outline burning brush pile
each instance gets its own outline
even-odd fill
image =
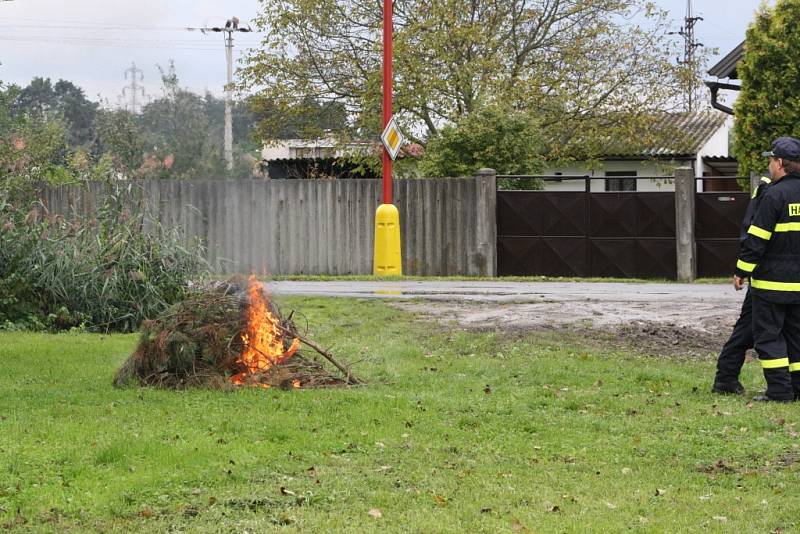
[[[114,384],[120,386],[133,384],[176,389],[191,387],[230,388],[241,386],[294,388],[303,387],[326,387],[361,383],[329,353],[299,333],[290,315],[284,319],[277,308],[268,297],[262,284],[252,276],[249,281],[230,281],[202,291],[197,291],[155,319],[143,323],[141,339],[135,351],[117,372]],[[339,375],[329,372],[319,359],[307,357],[300,352],[301,344],[310,347],[337,369]]]

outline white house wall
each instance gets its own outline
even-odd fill
[[[718,129],[700,149],[697,155],[698,161],[702,161],[702,158],[706,156],[718,156],[727,157],[729,154],[729,139],[730,133],[733,123],[733,117],[729,117],[726,121],[723,127]]]
[[[554,167],[546,168],[542,174],[551,176],[558,172],[565,176],[583,176],[588,175],[592,177],[591,186],[591,192],[605,192],[605,172],[636,171],[638,177],[664,177],[652,180],[637,180],[637,191],[644,192],[674,191],[674,185],[671,179],[673,173],[671,169],[678,165],[668,165],[647,161],[634,161],[604,161],[601,169],[591,170],[579,166],[565,167]],[[561,182],[545,181],[545,189],[549,191],[585,191],[585,185],[584,180],[565,180]]]

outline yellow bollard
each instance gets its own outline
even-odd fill
[[[382,204],[376,209],[375,222],[375,228],[373,274],[379,276],[402,275],[400,226],[399,221],[399,212],[394,204]]]

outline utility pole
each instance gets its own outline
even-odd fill
[[[225,27],[186,28],[190,31],[200,30],[204,35],[207,32],[222,32],[224,39],[226,55],[227,73],[227,82],[225,88],[225,114],[224,137],[224,155],[227,170],[233,170],[232,107],[233,77],[233,48],[234,44],[233,35],[234,32],[252,32],[250,27],[239,27],[239,18],[235,16],[227,20]]]
[[[696,63],[695,54],[696,50],[704,45],[695,40],[694,26],[699,21],[705,20],[701,17],[695,17],[693,13],[691,0],[687,0],[687,8],[683,26],[676,32],[669,32],[670,35],[679,35],[683,37],[684,41],[684,56],[682,60],[678,58],[678,63],[685,66],[687,78],[685,82],[686,86],[685,102],[687,111],[692,112],[695,106],[697,84],[695,79],[696,71]]]
[[[125,72],[125,79],[128,79],[130,73],[130,85],[123,88],[122,95],[123,100],[128,94],[129,102],[124,106],[134,114],[136,114],[141,106],[141,102],[137,102],[137,96],[140,94],[143,100],[145,97],[144,87],[139,85],[138,82],[143,82],[143,71],[137,68],[134,62]]]

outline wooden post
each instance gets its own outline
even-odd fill
[[[477,241],[476,262],[480,276],[492,277],[497,276],[497,217],[496,213],[497,193],[496,170],[487,168],[483,168],[477,171],[476,181],[477,187],[477,216],[476,227]]]
[[[680,167],[675,170],[675,201],[676,237],[677,279],[682,282],[692,282],[696,277],[695,211],[696,183],[692,168],[688,167]]]

